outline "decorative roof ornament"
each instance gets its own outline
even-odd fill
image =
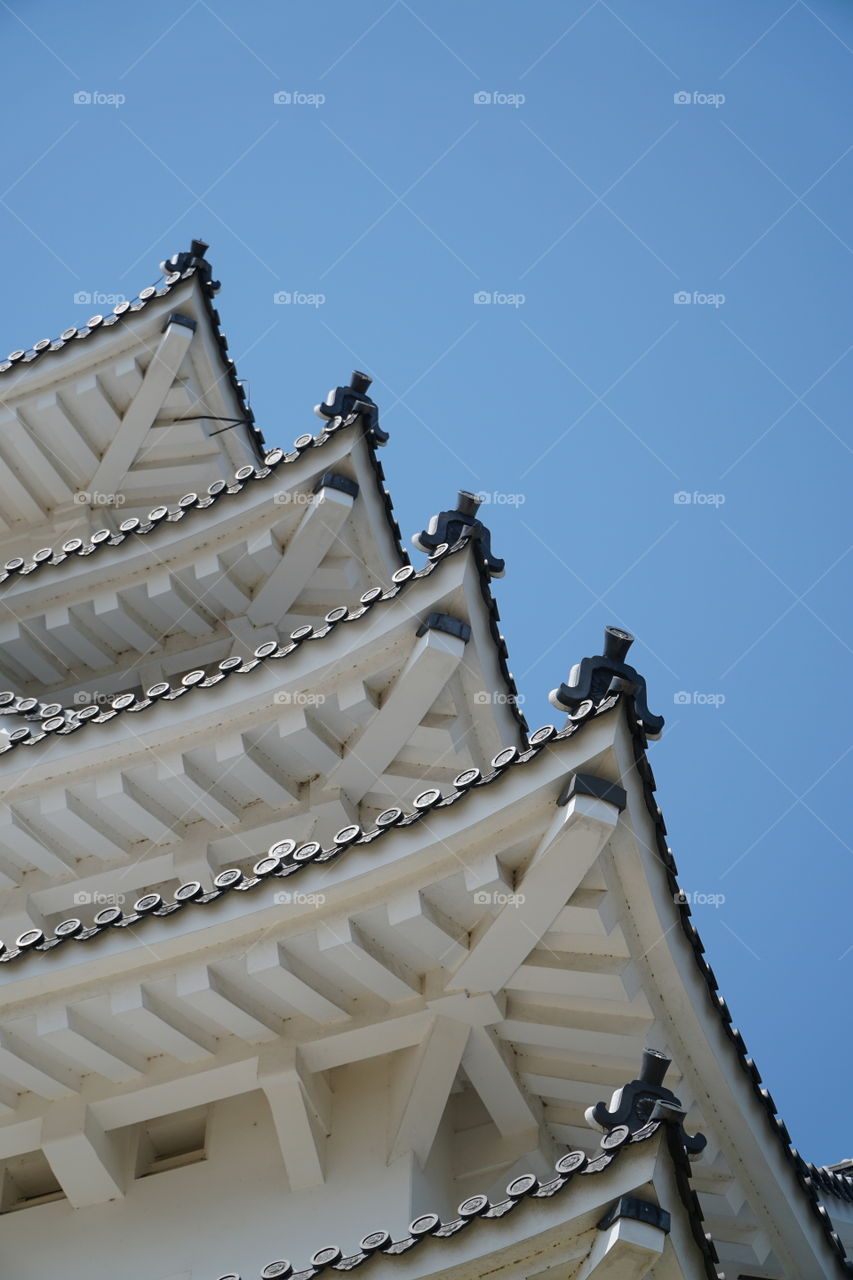
[[[314,411],[317,416],[330,420],[338,418],[344,420],[355,414],[361,416],[376,445],[385,445],[390,435],[379,427],[379,409],[375,402],[367,393],[372,381],[370,377],[357,370],[353,370],[349,386],[339,386],[330,390],[324,403],[315,406]]]
[[[215,293],[221,288],[220,282],[212,280],[212,269],[205,256],[210,245],[200,240],[192,239],[190,251],[179,252],[160,264],[160,268],[164,275],[168,276],[174,273],[181,273],[193,267],[211,295]]]
[[[456,509],[442,511],[431,518],[426,530],[412,537],[411,542],[417,549],[432,555],[442,543],[451,546],[465,537],[478,543],[490,578],[499,578],[504,576],[506,562],[493,556],[491,548],[491,535],[489,530],[476,516],[482,500],[469,491],[459,490]]]
[[[662,1122],[672,1126],[690,1158],[698,1158],[708,1142],[704,1134],[687,1135],[683,1126],[686,1113],[679,1099],[662,1084],[672,1060],[656,1049],[646,1048],[643,1052],[642,1064],[639,1077],[615,1092],[609,1106],[600,1101],[586,1110],[585,1117],[591,1126],[610,1132],[623,1126],[632,1136],[651,1122]]]
[[[604,629],[604,651],[601,655],[585,658],[571,669],[568,683],[563,683],[549,694],[550,705],[571,714],[584,700],[591,699],[596,703],[609,693],[623,692],[632,694],[638,718],[649,738],[659,738],[664,725],[664,717],[651,714],[648,708],[645,678],[623,660],[635,638],[630,633],[607,625]]]

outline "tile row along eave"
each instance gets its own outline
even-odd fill
[[[356,623],[378,606],[384,606],[396,599],[410,583],[424,578],[437,571],[445,560],[465,550],[470,544],[477,568],[482,597],[486,608],[490,635],[495,648],[510,707],[521,735],[527,733],[527,723],[518,704],[518,690],[508,664],[508,650],[499,628],[499,613],[479,547],[468,539],[463,539],[450,548],[443,543],[419,571],[408,563],[392,574],[392,586],[384,592],[378,587],[366,592],[356,607],[342,605],[328,612],[321,626],[304,625],[292,633],[288,643],[281,645],[271,641],[259,647],[251,659],[235,657],[224,659],[213,674],[200,669],[186,673],[176,686],[164,681],[154,686],[142,698],[130,693],[119,695],[106,707],[67,708],[44,719],[27,720],[27,725],[11,731],[7,741],[0,746],[0,758],[12,751],[49,744],[55,737],[63,737],[107,723],[124,714],[139,714],[156,705],[172,703],[192,692],[209,690],[226,679],[250,674],[263,663],[287,659],[305,643],[321,641],[339,626]],[[15,703],[9,700],[9,706],[14,710]]]
[[[109,314],[92,316],[84,327],[69,327],[54,339],[41,339],[28,348],[17,349],[0,363],[0,379],[38,363],[39,367],[44,360],[76,345],[83,340],[89,342],[116,326],[126,326],[153,304],[173,293],[182,282],[198,276],[199,289],[230,387],[240,408],[252,447],[260,461],[264,456],[265,444],[263,435],[256,423],[254,413],[248,403],[244,386],[238,381],[236,366],[228,354],[228,340],[222,329],[220,315],[213,303],[215,289],[199,273],[197,267],[191,266],[180,272],[173,272],[163,278],[162,284],[145,287],[134,299],[118,303]]]
[[[407,1235],[395,1241],[386,1230],[375,1230],[364,1236],[357,1251],[345,1256],[339,1247],[332,1245],[323,1246],[314,1253],[307,1267],[296,1269],[286,1260],[271,1261],[261,1272],[261,1280],[313,1280],[324,1271],[348,1272],[358,1269],[378,1257],[402,1257],[433,1240],[442,1242],[453,1238],[479,1221],[502,1219],[522,1208],[523,1203],[562,1195],[575,1180],[599,1176],[618,1161],[621,1153],[649,1142],[663,1127],[666,1131],[667,1146],[675,1167],[677,1191],[687,1214],[693,1238],[700,1252],[707,1280],[720,1280],[716,1265],[718,1258],[713,1243],[702,1229],[702,1215],[698,1199],[689,1184],[689,1164],[685,1154],[672,1139],[670,1128],[658,1121],[651,1121],[632,1135],[625,1126],[613,1130],[601,1140],[601,1150],[590,1159],[581,1151],[571,1151],[557,1161],[553,1178],[542,1181],[532,1173],[518,1175],[507,1185],[505,1198],[493,1201],[483,1194],[469,1196],[460,1204],[455,1218],[443,1221],[437,1213],[422,1213],[410,1223]],[[217,1280],[242,1280],[238,1273],[230,1272]],[[438,1261],[436,1270],[447,1265]]]
[[[117,906],[99,913],[90,927],[75,918],[59,923],[52,938],[35,929],[21,936],[15,945],[0,952],[0,966],[23,963],[24,973],[38,958],[70,945],[87,944],[112,929],[138,928],[149,918],[163,918],[189,908],[210,906],[228,893],[256,891],[267,879],[290,877],[309,865],[327,864],[355,846],[364,847],[389,836],[393,828],[413,825],[430,812],[459,804],[469,791],[492,785],[511,770],[528,764],[545,748],[553,749],[579,732],[585,724],[623,704],[632,737],[637,774],[642,782],[644,801],[655,828],[659,858],[672,895],[677,918],[703,980],[710,1005],[733,1048],[739,1069],[746,1074],[774,1142],[778,1142],[812,1212],[837,1260],[839,1275],[853,1275],[853,1266],[821,1200],[821,1191],[845,1200],[853,1199],[853,1177],[820,1169],[807,1163],[791,1144],[790,1136],[739,1031],[733,1026],[731,1013],[719,992],[716,976],[704,957],[704,948],[687,904],[675,904],[679,889],[675,859],[666,841],[666,828],[654,795],[654,777],[646,755],[647,740],[630,695],[617,693],[607,696],[595,706],[591,701],[578,707],[562,731],[549,724],[530,735],[526,750],[507,746],[493,759],[491,772],[483,776],[478,769],[469,769],[457,776],[455,790],[446,796],[436,787],[419,795],[410,814],[394,808],[379,816],[377,826],[367,832],[354,825],[342,829],[327,849],[313,841],[300,846],[293,840],[278,841],[255,866],[252,877],[236,869],[221,871],[208,891],[197,881],[178,887],[174,902],[166,903],[156,894],[145,895],[126,916]]]

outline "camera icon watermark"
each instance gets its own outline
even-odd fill
[[[126,95],[119,93],[105,93],[101,91],[80,91],[73,93],[73,105],[104,105],[111,106],[117,109],[126,102]]]
[[[474,495],[481,506],[490,504],[501,505],[518,506],[523,505],[526,501],[526,494],[520,493],[505,493],[495,491],[491,492],[480,491]]]
[[[325,695],[320,693],[304,691],[279,691],[274,694],[273,700],[276,705],[308,707],[322,706],[326,701]]]
[[[488,905],[517,907],[525,903],[525,894],[499,890],[491,891],[482,890],[473,892],[473,900],[476,905]]]
[[[318,494],[295,491],[278,491],[273,496],[273,501],[274,505],[291,505],[308,507],[313,505],[317,502]]]
[[[317,308],[323,305],[326,301],[326,296],[322,293],[308,293],[297,291],[276,291],[273,296],[273,302],[277,305],[299,305]]]
[[[673,293],[673,302],[677,305],[711,306],[717,309],[726,303],[726,295],[722,293],[704,293],[700,291],[689,291],[681,290]]]
[[[525,304],[526,300],[526,295],[522,293],[506,293],[498,291],[481,291],[473,293],[473,301],[475,305],[486,305],[509,306],[517,308]]]
[[[517,109],[526,103],[526,95],[522,93],[508,93],[500,91],[478,91],[473,94],[473,104],[478,105],[489,105],[508,106]]]
[[[274,895],[274,904],[279,905],[291,905],[319,907],[325,903],[326,899],[324,893],[307,893],[280,891]]]
[[[672,896],[676,905],[709,905],[718,908],[726,902],[726,895],[719,893],[710,893],[679,890]]]
[[[114,306],[128,300],[124,294],[109,293],[97,290],[93,291],[79,290],[73,294],[73,305],[97,305]]]
[[[675,105],[709,105],[717,109],[726,102],[726,95],[722,93],[706,93],[699,91],[676,91],[673,95],[673,101]]]
[[[673,494],[673,501],[675,505],[691,505],[719,507],[725,504],[726,496],[720,493],[706,493],[695,491],[678,491]]]
[[[78,491],[73,495],[72,502],[77,505],[113,507],[122,507],[126,502],[126,495],[122,493],[102,493],[98,491]]]
[[[479,690],[473,694],[473,702],[477,705],[520,705],[524,703],[525,699],[524,695],[519,693],[514,695],[506,692]]]
[[[326,102],[326,95],[322,93],[307,93],[299,91],[278,91],[273,94],[273,103],[278,106],[287,105],[307,106],[319,108]]]
[[[99,891],[93,891],[77,890],[73,896],[73,905],[78,906],[89,905],[122,907],[126,900],[126,895],[119,893],[106,893]]]
[[[675,693],[673,699],[675,705],[696,705],[720,707],[727,701],[724,693],[717,693],[693,691],[693,692],[683,690]]]
[[[83,690],[78,690],[73,694],[72,703],[76,706],[104,706],[112,703],[112,700],[118,696],[116,692],[107,692],[96,690],[91,691]]]

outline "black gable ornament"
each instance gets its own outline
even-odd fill
[[[489,578],[504,577],[505,561],[494,556],[491,549],[491,535],[489,529],[476,517],[482,500],[469,491],[459,490],[456,509],[442,511],[430,519],[427,529],[412,537],[411,542],[417,549],[431,555],[442,545],[452,546],[465,537],[478,543]]]
[[[624,1126],[632,1135],[654,1121],[672,1125],[689,1157],[696,1158],[704,1149],[708,1140],[703,1134],[687,1135],[683,1127],[685,1114],[680,1101],[662,1082],[672,1060],[658,1050],[645,1048],[639,1077],[624,1086],[612,1095],[609,1106],[601,1101],[586,1110],[585,1117],[591,1126],[610,1132]]]
[[[367,392],[373,380],[362,372],[355,370],[351,376],[351,383],[347,386],[339,386],[330,390],[324,403],[315,406],[314,411],[316,415],[328,420],[340,419],[344,420],[355,414],[361,417],[375,444],[380,445],[387,443],[390,435],[379,427],[379,408]]]
[[[649,738],[659,738],[664,725],[664,717],[651,714],[648,708],[645,678],[624,660],[635,638],[629,632],[607,625],[604,629],[604,652],[600,655],[585,658],[571,670],[568,683],[563,683],[548,696],[551,705],[570,714],[583,702],[590,699],[597,704],[609,693],[624,692],[632,696],[639,721]]]

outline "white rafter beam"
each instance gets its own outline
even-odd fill
[[[36,1016],[37,1032],[41,1040],[68,1059],[83,1073],[95,1072],[117,1083],[135,1080],[143,1073],[144,1061],[131,1051],[119,1046],[116,1040],[74,1008],[61,1006],[41,1011]]]
[[[331,1129],[331,1092],[323,1077],[308,1072],[297,1047],[290,1045],[276,1045],[273,1050],[261,1052],[258,1065],[258,1083],[265,1095],[270,1108],[291,1190],[301,1190],[321,1185],[324,1180],[323,1159],[326,1138]]]
[[[121,1135],[107,1135],[89,1108],[79,1097],[56,1102],[46,1114],[43,1122],[41,1144],[47,1159],[69,1202],[76,1208],[99,1204],[122,1197],[124,1193],[125,1155],[126,1147]]]
[[[158,1053],[168,1054],[183,1062],[195,1062],[212,1056],[216,1039],[196,1028],[170,1008],[142,983],[114,992],[110,1002],[110,1015],[119,1025],[139,1035],[152,1044]]]
[[[344,788],[354,802],[359,801],[403,748],[446,684],[464,654],[465,643],[459,638],[437,630],[430,630],[418,639],[411,654],[383,699],[381,707],[357,736],[347,744],[344,758],[328,778],[328,785]]]
[[[177,977],[177,994],[180,999],[187,1001],[189,1008],[200,1013],[215,1025],[219,1034],[232,1034],[253,1044],[277,1039],[278,1033],[245,1007],[243,1000],[230,984],[206,965],[200,962],[184,970]]]
[[[512,1050],[500,1043],[492,1031],[485,1027],[472,1027],[471,1032],[462,1061],[462,1065],[469,1079],[502,1136],[520,1142],[522,1151],[536,1147],[539,1136],[539,1117],[509,1060]]]
[[[468,953],[468,933],[462,926],[453,921],[430,902],[422,891],[412,889],[396,897],[388,906],[388,918],[390,926],[400,929],[405,939],[437,964],[447,966],[459,963]]]
[[[616,825],[619,811],[611,802],[578,794],[557,812],[513,895],[474,943],[467,958],[462,961],[449,983],[452,987],[475,991],[497,991],[504,987],[538,943],[594,863]]]
[[[252,742],[247,734],[232,733],[217,738],[214,749],[216,762],[224,766],[227,773],[257,797],[274,808],[291,805],[297,798],[282,770],[264,753],[261,745]]]
[[[146,371],[142,384],[123,417],[120,430],[115,434],[90,482],[91,493],[117,493],[123,477],[130,468],[163,404],[192,340],[195,331],[182,324],[172,322],[167,325]]]
[[[389,1003],[412,998],[420,993],[420,984],[416,976],[408,972],[374,940],[368,937],[364,931],[355,921],[343,920],[332,925],[321,923],[318,930],[317,939],[320,952],[335,962],[344,973]]]
[[[314,497],[287,545],[286,549],[277,566],[258,590],[247,612],[250,621],[256,626],[281,622],[330,549],[354,504],[354,499],[349,495],[333,488],[322,488]]]
[[[271,939],[265,939],[250,949],[247,958],[247,971],[253,980],[257,981],[273,992],[292,1009],[319,1023],[325,1023],[346,1019],[349,1015],[344,1005],[333,1000],[316,988],[325,984],[302,965],[287,954],[281,944]]]
[[[421,1044],[405,1051],[395,1065],[395,1073],[392,1081],[389,1117],[389,1163],[409,1151],[414,1152],[422,1167],[428,1159],[462,1059],[470,1028],[462,1023],[448,1018],[436,1017]]]

